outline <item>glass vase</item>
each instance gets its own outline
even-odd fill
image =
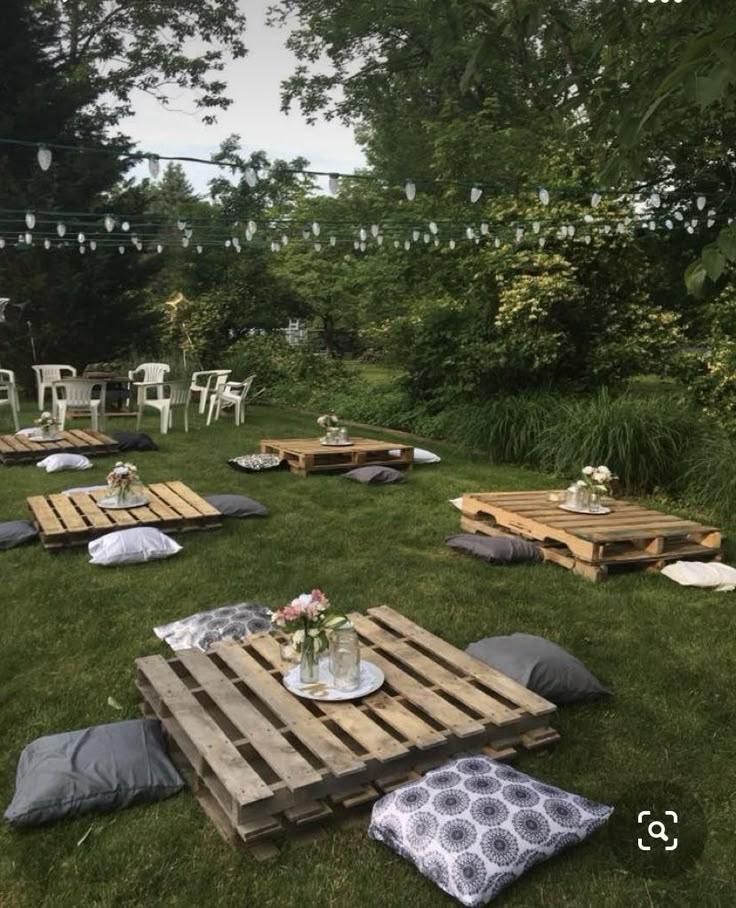
[[[590,489],[589,494],[588,509],[592,512],[596,512],[600,511],[602,507],[601,502],[601,494],[597,491]]]
[[[318,681],[319,677],[319,660],[311,638],[306,637],[302,646],[300,661],[300,680],[302,684],[309,684]]]
[[[333,686],[339,691],[353,691],[360,685],[360,647],[357,633],[352,624],[349,622],[333,630],[330,641],[329,667],[333,677]]]

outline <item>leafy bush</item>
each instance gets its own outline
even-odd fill
[[[712,513],[715,519],[730,521],[736,514],[736,472],[733,465],[736,461],[736,438],[725,431],[717,429],[706,433],[692,450],[688,465],[683,474],[686,498],[698,507],[703,508]]]

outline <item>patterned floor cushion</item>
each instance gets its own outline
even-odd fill
[[[240,641],[249,634],[265,632],[271,630],[270,610],[258,603],[244,602],[224,606],[195,614],[180,620],[154,628],[154,633],[175,651],[196,648],[206,652],[217,644]]]
[[[610,817],[613,808],[546,784],[484,755],[473,755],[460,758],[426,774],[423,779],[400,787],[374,804],[369,831],[370,837],[387,845],[413,863],[419,871],[464,905],[473,906],[486,904],[531,867],[584,840]]]
[[[289,466],[284,460],[276,455],[270,454],[246,454],[228,460],[228,464],[234,469],[246,472],[260,472],[271,469],[284,469]]]

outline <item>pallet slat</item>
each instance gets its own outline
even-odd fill
[[[56,441],[39,442],[24,436],[0,435],[0,462],[6,465],[12,465],[38,461],[54,453],[78,453],[89,457],[114,453],[119,450],[119,442],[102,433],[91,430],[68,430],[58,433],[62,437]]]

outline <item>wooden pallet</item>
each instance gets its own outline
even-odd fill
[[[338,819],[461,751],[488,749],[493,756],[508,759],[521,749],[531,750],[553,744],[560,736],[548,725],[556,707],[506,676],[455,648],[384,605],[350,617],[361,639],[363,657],[380,667],[387,678],[381,690],[353,702],[317,702],[297,698],[283,687],[279,637],[270,634],[249,637],[243,645],[223,645],[208,654],[193,650],[179,652],[174,659],[152,656],[136,659],[138,688],[143,696],[143,714],[159,717],[170,740],[172,754],[202,806],[225,839],[262,857],[273,855],[278,841],[300,835],[307,827]]]
[[[414,447],[393,442],[364,438],[353,438],[350,446],[343,447],[322,445],[318,438],[295,438],[293,439],[262,439],[260,443],[260,453],[274,454],[287,462],[291,471],[303,476],[313,472],[328,471],[344,471],[367,465],[383,465],[405,470],[412,466],[414,458]],[[399,450],[398,457],[389,452]]]
[[[97,501],[110,495],[107,490],[28,497],[27,502],[39,531],[42,544],[46,549],[54,550],[88,543],[92,539],[112,531],[139,526],[153,526],[167,533],[213,528],[221,526],[222,514],[182,482],[172,481],[142,487],[142,493],[151,500],[145,507],[109,510],[98,507]]]
[[[713,560],[721,557],[721,533],[719,529],[652,510],[624,500],[604,499],[603,504],[612,509],[610,514],[596,515],[577,514],[561,510],[556,502],[549,501],[549,491],[471,493],[463,496],[461,526],[466,531],[494,535],[514,534],[539,543],[544,559],[559,564],[595,582],[604,579],[611,568],[631,568],[659,570],[668,562],[683,559]]]
[[[7,465],[39,461],[52,454],[61,453],[73,453],[91,456],[111,454],[119,451],[119,442],[102,433],[90,429],[82,430],[77,429],[59,432],[62,438],[56,441],[39,442],[22,435],[0,435],[0,462]]]

